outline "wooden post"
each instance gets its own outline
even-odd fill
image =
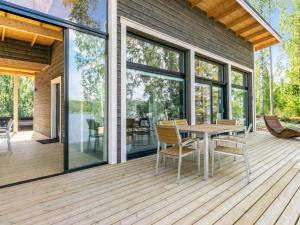
[[[13,121],[14,119],[13,130],[14,132],[18,132],[18,125],[19,117],[18,113],[19,105],[19,77],[18,75],[14,75],[14,88],[13,105]]]

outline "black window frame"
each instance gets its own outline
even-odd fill
[[[251,88],[249,84],[251,84],[251,73],[245,71],[241,69],[234,67],[232,67],[230,72],[234,71],[242,74],[243,76],[243,86],[231,83],[231,88],[234,89],[242,90],[246,92],[246,98],[247,102],[245,103],[244,101],[244,107],[246,119],[246,127],[247,125],[248,127],[252,120],[251,115],[251,110],[250,103],[251,100],[249,90],[250,92]]]
[[[227,86],[227,75],[225,72],[226,65],[222,63],[215,60],[209,59],[205,57],[199,55],[195,55],[195,60],[199,59],[202,61],[208,62],[209,63],[218,65],[221,69],[219,72],[220,80],[216,80],[204,77],[194,74],[195,78],[195,83],[201,84],[205,84],[210,86],[210,106],[211,114],[210,123],[213,124],[213,97],[213,87],[218,87],[222,88],[222,92],[223,97],[222,99],[222,103],[223,111],[222,109],[223,118],[227,118],[228,116],[227,92],[228,87]]]
[[[169,45],[143,36],[130,31],[127,31],[126,35],[146,42],[176,51],[180,53],[180,72],[179,72],[163,69],[156,67],[135,63],[127,61],[127,56],[126,59],[126,69],[136,70],[165,76],[173,78],[177,78],[182,79],[184,91],[183,89],[183,96],[180,96],[182,100],[183,104],[182,110],[183,109],[182,115],[185,119],[187,112],[187,96],[186,91],[188,90],[187,87],[186,75],[187,67],[187,53],[184,51],[175,47]],[[156,149],[151,149],[141,152],[128,154],[126,150],[126,154],[127,160],[135,159],[156,153]]]
[[[68,39],[69,41],[69,31],[70,29],[82,32],[88,34],[96,36],[100,38],[105,39],[106,43],[105,48],[106,53],[108,50],[108,41],[109,37],[108,32],[108,23],[106,23],[106,32],[101,31],[79,24],[57,17],[28,8],[15,4],[1,0],[0,1],[0,10],[30,19],[36,20],[45,23],[46,23],[63,28],[64,38],[64,101],[64,127],[65,125],[64,134],[64,147],[63,161],[64,163],[63,168],[63,172],[61,172],[31,179],[18,181],[18,182],[0,186],[0,189],[3,188],[39,180],[60,175],[74,172],[98,166],[107,164],[109,162],[102,162],[88,165],[71,169],[69,167],[68,132],[68,126],[69,122],[68,118],[69,114],[69,103],[68,105],[69,95],[68,97],[69,89],[68,85],[69,79],[69,69],[68,71],[69,63],[66,59],[68,58],[69,46]],[[106,73],[106,82],[108,85],[108,78],[109,80],[108,71],[109,60],[107,57],[106,62],[107,66]],[[106,144],[107,158],[109,158],[108,144],[108,135],[106,135]],[[107,87],[106,90],[106,113],[108,110],[108,102]],[[108,21],[108,5],[107,3],[106,12],[106,21]],[[106,120],[108,121],[109,114],[107,113],[107,117]]]

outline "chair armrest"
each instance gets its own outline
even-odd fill
[[[186,141],[181,143],[181,144],[183,147],[190,144],[195,142],[201,139],[197,137],[198,138],[190,138],[190,139]]]
[[[218,142],[229,143],[237,145],[246,145],[246,140],[243,138],[236,138],[236,140],[229,140],[220,138],[216,138],[212,140],[216,142],[216,143]]]

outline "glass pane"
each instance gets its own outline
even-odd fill
[[[195,72],[196,76],[203,77],[209,79],[218,80],[222,81],[223,77],[223,66],[200,58],[196,58],[195,61]]]
[[[244,86],[244,76],[245,74],[241,72],[233,70],[231,72],[232,85],[233,84],[241,86]]]
[[[183,72],[181,68],[182,53],[178,52],[173,49],[149,42],[142,39],[135,38],[131,36],[127,36],[127,61],[140,64],[158,68],[176,72]]]
[[[178,118],[182,118],[184,111],[184,83],[183,79],[178,79],[156,74],[134,70],[128,69],[127,72],[127,154],[134,154],[155,149],[157,145],[156,137],[154,128],[157,121],[164,120],[169,120]]]
[[[13,93],[14,81],[13,76],[8,75],[0,74],[0,88],[1,92],[0,99],[0,105],[1,105],[0,110],[0,114],[4,119],[4,117],[9,118],[13,116]],[[2,118],[0,121],[0,127],[2,127],[6,125],[5,122],[7,121],[2,121]]]
[[[196,123],[199,124],[207,123],[210,124],[211,122],[211,94],[210,87],[209,85],[201,84],[196,84],[195,89],[195,105]]]
[[[19,5],[28,8],[66,20],[95,29],[101,31],[106,32],[107,5],[107,0],[50,0],[5,0],[5,1]]]
[[[247,107],[247,91],[245,90],[232,88],[232,111],[233,119],[237,120],[239,125],[240,124],[243,125],[247,125],[247,115],[246,111]]]
[[[218,119],[222,119],[223,117],[223,89],[220,87],[214,87],[212,88],[213,94],[213,123],[216,123],[217,118]]]
[[[75,31],[70,31],[69,48],[69,168],[74,168],[88,165],[100,162],[107,161],[107,155],[105,143],[106,99],[106,50],[105,48],[106,44],[105,40],[98,37]]]

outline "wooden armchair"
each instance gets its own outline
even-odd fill
[[[180,180],[181,167],[182,163],[182,158],[192,154],[198,148],[191,148],[189,147],[191,143],[194,143],[198,141],[198,139],[193,139],[183,142],[180,135],[178,128],[175,126],[167,126],[157,125],[156,127],[157,141],[158,139],[157,148],[157,155],[156,170],[156,174],[158,174],[159,163],[160,161],[160,156],[169,157],[174,159],[178,158],[178,167],[177,182],[181,181]],[[198,160],[198,172],[200,169],[200,160]],[[199,151],[198,154],[200,154]]]

